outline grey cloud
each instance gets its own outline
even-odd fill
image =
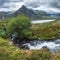
[[[22,2],[24,0],[0,0],[0,5],[1,7],[4,3],[13,2]]]
[[[52,7],[60,9],[60,0],[57,0],[53,2],[51,4]]]
[[[41,6],[39,5],[44,5],[49,6],[49,5],[53,0],[48,1],[50,0],[37,0],[39,1],[35,0],[29,0],[31,1],[25,0],[24,3],[26,6],[30,6],[34,8]]]
[[[31,1],[25,0],[24,2],[24,6],[25,5],[28,7],[36,7],[40,6],[40,1],[38,0],[39,1],[35,0],[29,0]]]
[[[9,8],[10,6],[5,3],[7,3],[18,2],[16,3],[24,1],[22,0],[0,0],[0,8]],[[6,4],[5,6],[3,5]],[[15,7],[14,5],[13,7]]]
[[[33,0],[27,1],[29,0],[24,0],[25,2],[23,3],[27,6],[30,6],[34,8],[41,6],[39,5],[44,5],[50,7],[56,8],[60,8],[60,0]]]
[[[13,3],[16,3],[17,2],[18,3],[18,2],[23,2],[24,5],[28,7],[37,8],[37,7],[40,7],[41,5],[46,6],[52,8],[60,9],[60,0],[0,0],[0,8],[9,8],[9,7],[14,7],[15,8],[16,5],[13,4],[9,6],[9,5],[6,4],[6,3],[12,3],[13,2]],[[6,4],[6,5],[5,5]]]
[[[60,0],[0,0],[0,6],[3,6],[4,3],[13,2],[23,2],[24,4],[24,5],[32,7],[36,8],[34,7],[39,7],[41,5],[45,5],[51,7],[60,8]]]

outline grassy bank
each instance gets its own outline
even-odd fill
[[[46,23],[38,24],[33,24],[32,27],[33,35],[35,38],[46,39],[51,39],[60,38],[60,20],[56,20],[56,21]]]
[[[35,50],[36,51],[32,50],[22,50],[10,44],[10,41],[7,39],[0,38],[0,60],[60,60],[60,52],[56,53],[52,53],[47,50],[48,49]]]

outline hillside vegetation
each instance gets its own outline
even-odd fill
[[[33,24],[32,27],[32,31],[34,32],[32,32],[34,36],[34,37],[42,39],[53,39],[60,38],[60,20],[56,20],[56,21],[46,23],[38,24]]]

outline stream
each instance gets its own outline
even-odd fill
[[[55,52],[60,51],[60,39],[56,39],[56,40],[47,41],[41,40],[36,40],[27,42],[23,42],[22,46],[20,46],[21,48],[26,49],[28,48],[30,50],[39,50],[43,48],[47,48],[48,49],[52,52]]]

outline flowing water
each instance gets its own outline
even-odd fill
[[[48,41],[46,41],[42,40],[44,41],[37,40],[26,42],[21,45],[24,46],[26,48],[27,47],[31,50],[39,50],[43,48],[48,48],[50,51],[55,52],[60,51],[60,39],[55,40],[53,41],[54,40]]]

